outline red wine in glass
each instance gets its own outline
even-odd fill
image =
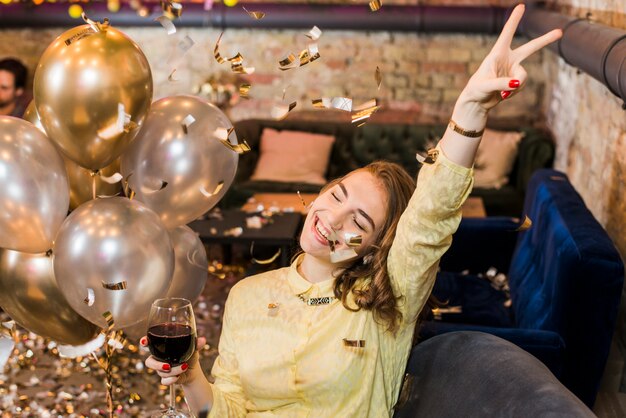
[[[194,352],[196,344],[196,334],[194,329],[190,326],[177,323],[163,323],[150,326],[147,333],[148,341],[148,345],[151,353],[155,358],[172,366],[176,366],[188,361]]]
[[[172,368],[190,360],[196,348],[196,331],[195,320],[191,303],[189,300],[181,298],[165,298],[153,301],[148,319],[148,328],[147,332],[148,344],[151,353],[158,361],[169,364]],[[192,414],[176,409],[176,400],[174,384],[170,384],[170,401],[167,409],[155,411],[149,415],[153,418],[192,418]]]

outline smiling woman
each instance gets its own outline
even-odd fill
[[[311,206],[299,241],[303,251],[289,267],[260,274],[241,281],[231,289],[226,303],[218,356],[212,370],[215,382],[210,384],[199,366],[197,356],[181,366],[172,367],[149,357],[145,364],[158,372],[163,384],[182,383],[193,411],[208,410],[211,417],[311,416],[318,417],[391,417],[398,398],[417,319],[432,290],[440,258],[448,248],[461,219],[461,207],[472,187],[474,158],[491,108],[515,94],[524,86],[527,77],[521,63],[525,58],[561,36],[560,31],[553,31],[513,50],[510,45],[525,7],[516,7],[493,48],[462,92],[453,111],[449,127],[428,161],[420,171],[416,188],[409,176],[396,164],[380,162],[369,165],[329,184]]]

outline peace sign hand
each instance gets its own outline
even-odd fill
[[[478,69],[470,79],[461,96],[468,102],[473,102],[487,112],[502,100],[513,95],[523,87],[527,79],[527,74],[520,62],[549,44],[561,38],[562,34],[561,29],[556,29],[536,38],[513,50],[510,47],[517,28],[526,8],[523,4],[518,4],[504,26],[502,31],[491,51],[485,58]]]

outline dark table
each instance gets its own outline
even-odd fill
[[[254,214],[235,209],[232,210],[223,210],[221,218],[214,217],[204,220],[197,220],[190,223],[189,227],[198,233],[202,242],[208,244],[219,244],[231,247],[234,244],[268,246],[279,246],[281,251],[280,258],[281,266],[289,266],[291,248],[296,244],[302,221],[302,214],[298,213],[277,213],[270,218],[271,222],[258,229],[246,228],[246,218],[255,215]],[[243,231],[239,236],[225,235],[225,232],[237,227],[241,227]],[[225,257],[229,257],[230,249],[225,252]],[[229,260],[223,261],[228,264]]]

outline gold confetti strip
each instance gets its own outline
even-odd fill
[[[297,194],[301,202],[306,209],[306,207],[307,205],[302,196],[299,190],[298,189]]]
[[[313,26],[313,27],[305,36],[313,40],[318,40],[320,37],[322,33],[322,32],[317,26]]]
[[[243,56],[239,52],[234,56],[228,59],[226,60],[234,64],[239,64],[243,62]]]
[[[105,320],[107,324],[107,328],[105,331],[105,332],[109,332],[110,331],[114,328],[115,324],[115,322],[113,316],[110,311],[107,311],[103,313],[102,316]]]
[[[358,347],[360,348],[365,347],[365,340],[351,340],[344,338],[343,337],[343,342],[344,346],[349,347]]]
[[[89,306],[92,306],[95,300],[95,294],[93,289],[92,288],[88,288],[87,291],[87,297],[82,301]]]
[[[254,73],[255,69],[255,67],[243,67],[243,63],[232,63],[231,66],[231,70],[233,73],[240,74],[250,74]]]
[[[239,154],[242,154],[250,151],[252,149],[251,148],[244,138],[243,142],[236,145],[231,144],[229,141],[222,141],[222,144],[223,143],[232,150]]]
[[[254,240],[251,245],[250,250],[251,261],[254,263],[261,265],[267,265],[273,263],[281,254],[282,250],[280,247],[277,252],[269,258],[264,260],[260,260],[254,257],[253,251],[254,247]]]
[[[292,53],[291,52],[288,56],[283,59],[279,61],[279,69],[283,71],[285,71],[297,67],[296,56]]]
[[[170,14],[174,17],[181,17],[183,8],[182,4],[175,1],[172,1],[162,0],[161,3],[162,10],[166,13]]]
[[[109,184],[114,184],[120,182],[123,178],[122,174],[118,172],[115,173],[111,176],[103,176],[99,171],[98,174],[100,176],[101,180]]]
[[[427,156],[425,157],[418,153],[416,153],[416,160],[421,163],[424,164],[434,164],[436,161],[438,157],[438,153],[440,153],[435,149],[431,149],[427,151]]]
[[[269,303],[268,305],[268,309],[277,309],[279,306],[279,304],[277,303]]]
[[[244,83],[239,86],[239,93],[241,98],[245,99],[249,99],[249,92],[251,88],[251,85],[247,83]]]
[[[289,84],[283,89],[282,98],[281,100],[284,100],[285,98],[286,92],[289,87],[291,87],[291,84]]]
[[[223,32],[222,32],[219,37],[215,45],[214,50],[214,56],[217,62],[221,64],[227,61],[231,63],[231,71],[235,73],[242,74],[251,74],[255,71],[255,67],[244,67],[243,64],[244,57],[238,52],[236,55],[230,58],[224,59],[219,52],[219,48]]]
[[[228,140],[228,139],[233,131],[234,131],[234,127],[232,127],[227,129],[225,128],[218,128],[214,131],[213,135],[217,138],[223,141]]]
[[[161,183],[160,187],[156,188],[152,188],[145,186],[141,186],[140,191],[144,194],[148,194],[155,193],[164,189],[168,184],[168,182],[161,180],[160,179]],[[135,195],[131,192],[131,196]]]
[[[224,128],[217,128],[213,133],[214,136],[230,149],[238,153],[238,154],[242,154],[251,150],[249,144],[244,140],[240,143],[236,144],[232,144],[228,139],[234,130],[234,126],[228,129]]]
[[[256,20],[260,20],[264,18],[266,14],[264,12],[260,11],[248,11],[246,8],[242,6],[243,9],[248,15]]]
[[[518,232],[525,231],[531,228],[532,224],[532,220],[526,215],[524,220],[515,230],[515,232]]]
[[[183,120],[181,123],[181,125],[185,134],[188,134],[189,127],[195,122],[195,118],[190,114],[188,114]]]
[[[340,97],[336,97],[332,98],[328,98],[312,99],[312,105],[317,108],[334,108],[340,110],[347,111],[351,111],[353,102],[352,99]]]
[[[350,247],[356,247],[354,248],[361,246],[362,242],[362,236],[358,234],[350,233],[345,233],[344,236],[346,244]]]
[[[128,342],[123,333],[123,331],[119,330],[111,335],[108,340],[107,344],[115,349],[122,350],[127,343]]]
[[[372,12],[378,11],[382,6],[382,0],[373,0],[369,2],[369,7]]]
[[[11,320],[10,321],[2,322],[2,326],[0,328],[0,336],[2,336],[15,340],[16,338],[16,325],[15,321]]]
[[[381,107],[377,105],[377,99],[373,99],[354,109],[355,113],[352,114],[352,123],[360,121],[365,121]]]
[[[272,117],[277,120],[283,120],[288,114],[291,111],[296,107],[297,103],[297,102],[294,101],[288,105],[276,105],[272,108],[271,113]]]
[[[174,75],[176,71],[177,71],[175,67],[169,75],[168,78],[169,83],[170,82],[175,82],[180,80],[174,78]]]
[[[118,103],[118,111],[117,118],[115,122],[97,131],[98,136],[103,139],[108,140],[116,138],[119,135],[130,130],[135,128],[137,126],[131,120],[131,115],[126,113],[125,112],[125,108],[123,103]]]
[[[375,78],[378,90],[380,88],[382,81],[382,77],[380,68],[377,65],[375,72]]]
[[[224,185],[224,181],[222,180],[223,181],[219,181],[213,192],[208,192],[204,186],[200,186],[200,192],[206,197],[211,197],[219,193],[222,189]]]
[[[176,28],[172,21],[166,16],[162,15],[158,17],[154,19],[154,20],[159,22],[166,30],[168,35],[172,35],[172,34],[176,33]]]
[[[227,61],[220,55],[219,50],[219,45],[221,41],[222,35],[223,37],[223,31],[218,38],[214,48],[214,56],[219,65]]]
[[[443,308],[432,308],[432,312],[435,320],[442,320],[442,314],[458,314],[462,313],[462,307],[460,306],[449,306],[451,307]]]
[[[320,58],[320,53],[319,55],[317,44],[311,44],[305,49],[300,52],[298,57],[300,66],[303,66]],[[294,66],[290,68],[295,68]]]
[[[105,18],[102,23],[93,21],[94,20],[89,19],[85,13],[86,12],[82,12],[81,17],[85,23],[86,23],[92,28],[94,32],[106,31],[106,29],[108,29],[110,23],[108,18]]]
[[[206,270],[208,267],[208,263],[205,258],[204,264],[196,260],[200,253],[198,250],[197,250],[192,251],[188,251],[186,255],[187,260],[189,264],[202,270]]]
[[[188,35],[185,38],[178,43],[178,47],[183,53],[183,54],[187,52],[195,43]]]
[[[127,287],[127,282],[123,281],[115,283],[107,283],[103,281],[102,282],[102,287],[108,290],[115,290],[113,291],[121,290],[125,290]]]

